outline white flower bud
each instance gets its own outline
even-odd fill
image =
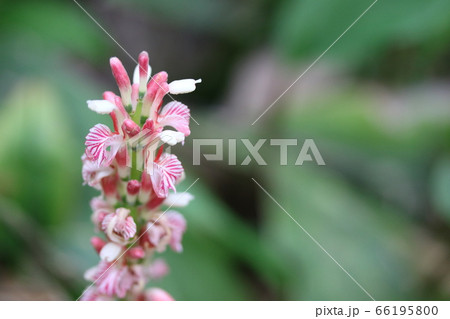
[[[184,142],[185,137],[183,133],[177,131],[169,130],[165,130],[160,133],[159,137],[163,143],[165,143],[171,146],[173,146],[180,142]]]
[[[116,105],[106,100],[88,100],[87,102],[88,108],[97,113],[102,114],[108,114],[112,112],[113,110],[117,108]]]
[[[102,249],[99,254],[101,259],[108,262],[111,262],[118,258],[122,250],[122,246],[112,242],[108,242]]]
[[[134,70],[133,77],[133,84],[140,83],[140,78],[139,65],[137,65]],[[150,65],[148,65],[147,78],[145,83],[146,85],[151,76],[152,69]]]
[[[169,90],[170,94],[181,94],[193,92],[196,88],[196,83],[201,83],[201,79],[196,80],[192,79],[183,79],[185,80],[180,80],[172,81],[169,85]]]
[[[184,192],[185,193],[170,193],[166,199],[165,198],[164,205],[166,205],[172,207],[184,207],[188,205],[190,201],[194,199],[194,197],[192,194]]]

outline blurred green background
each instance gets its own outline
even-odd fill
[[[189,106],[199,125],[191,121],[192,134],[184,147],[174,150],[181,157],[189,177],[179,189],[183,190],[199,176],[200,180],[191,189],[196,199],[182,211],[188,222],[183,254],[165,253],[171,268],[170,276],[153,284],[169,290],[177,300],[369,300],[365,293],[250,179],[255,178],[376,300],[449,300],[450,294],[450,4],[449,0],[380,0],[255,125],[250,124],[374,1],[368,0],[164,0],[78,1],[135,58],[141,50],[148,50],[153,71],[166,70],[171,79],[203,78],[196,92],[178,98]],[[81,161],[85,136],[92,125],[110,120],[88,111],[85,100],[100,98],[103,90],[117,91],[107,60],[118,55],[131,74],[134,62],[72,1],[0,1],[0,211],[0,300],[75,300],[86,285],[82,273],[99,259],[88,242],[93,233],[88,202],[97,191],[82,186]],[[279,165],[279,148],[265,144],[260,152],[269,165],[230,166],[225,162],[202,161],[202,166],[192,166],[192,138],[249,138],[253,143],[260,138],[313,138],[327,165],[293,165],[301,146],[289,148],[288,165]],[[238,165],[248,153],[238,141]]]

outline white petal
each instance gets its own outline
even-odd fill
[[[102,249],[99,254],[101,259],[108,262],[111,262],[118,258],[122,250],[122,246],[112,242],[108,242]]]
[[[196,88],[196,83],[201,83],[201,79],[196,80],[192,79],[183,79],[185,80],[180,80],[172,81],[169,85],[169,90],[170,94],[181,94],[193,92]]]
[[[180,177],[177,179],[176,184],[178,184],[185,180],[186,176],[185,172],[183,171]]]
[[[139,64],[137,65],[136,66],[133,73],[133,84],[139,83]]]
[[[159,137],[163,143],[165,143],[171,146],[173,146],[180,142],[184,142],[185,137],[183,133],[177,131],[169,130],[163,130],[159,135]]]
[[[106,100],[87,100],[88,108],[100,114],[107,114],[111,113],[115,108],[116,110],[116,105]]]
[[[95,281],[95,277],[98,271],[97,266],[96,266],[87,270],[84,274],[84,279],[88,281]]]
[[[139,83],[140,77],[139,67],[139,63],[135,68],[133,74],[133,84]],[[150,65],[148,65],[147,75],[147,79],[146,81],[147,83],[151,76],[152,69]]]
[[[184,207],[188,205],[190,201],[194,199],[194,197],[192,194],[184,192],[185,193],[170,193],[166,199],[164,201],[164,205],[166,205],[172,207]]]

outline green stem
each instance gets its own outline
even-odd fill
[[[136,124],[140,125],[140,120],[142,109],[142,104],[143,106],[142,99],[139,99],[138,103],[137,104],[135,113],[132,115],[132,119]]]
[[[130,179],[133,180],[133,179],[138,180],[140,179],[140,174],[142,173],[138,170],[137,165],[137,154],[136,149],[133,149],[132,152],[132,159],[131,174]]]

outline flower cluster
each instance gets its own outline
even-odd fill
[[[101,195],[92,199],[91,204],[93,222],[97,231],[103,233],[102,237],[93,237],[90,242],[100,257],[100,263],[85,273],[85,278],[93,283],[82,294],[81,300],[174,300],[167,292],[158,288],[146,289],[147,282],[164,276],[169,270],[163,259],[155,259],[153,255],[164,251],[168,245],[175,252],[182,252],[181,240],[186,228],[186,221],[181,214],[168,208],[186,206],[193,197],[187,193],[175,193],[177,184],[184,179],[184,170],[177,156],[169,153],[167,147],[184,142],[185,137],[190,134],[189,126],[190,114],[188,107],[180,102],[172,101],[163,106],[163,100],[166,95],[193,92],[199,80],[187,79],[169,82],[167,72],[160,72],[151,77],[151,69],[147,52],[139,54],[138,64],[135,69],[132,84],[120,60],[114,57],[109,60],[113,75],[118,85],[120,96],[108,91],[103,93],[103,100],[87,100],[88,108],[100,114],[109,114],[112,120],[113,130],[102,124],[95,125],[86,137],[86,150],[82,157],[82,174],[85,184],[101,191]]]

